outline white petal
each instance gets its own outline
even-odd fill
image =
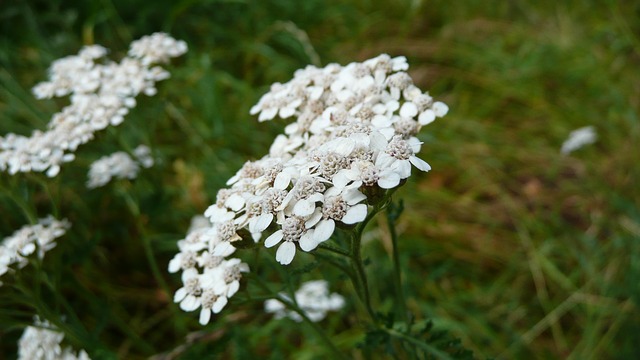
[[[221,256],[225,257],[231,254],[236,250],[234,246],[228,241],[223,241],[215,246],[212,253],[215,256]]]
[[[432,122],[436,119],[436,115],[434,111],[430,109],[427,109],[419,115],[418,120],[418,122],[422,125],[426,125]]]
[[[289,173],[285,172],[280,172],[276,177],[274,183],[274,188],[279,190],[283,190],[287,188],[288,187],[291,180],[291,176]]]
[[[232,297],[239,289],[239,282],[237,281],[233,281],[233,282],[229,284],[227,292],[227,297]]]
[[[379,180],[378,179],[378,184],[381,188],[386,189],[390,189],[395,187],[399,184],[400,180],[400,176],[396,173],[392,171],[388,171],[381,174]]]
[[[228,302],[228,301],[227,297],[221,296],[216,301],[213,306],[212,311],[217,314],[218,313],[221,311]]]
[[[336,145],[333,151],[339,154],[344,156],[348,156],[352,153],[355,148],[356,143],[353,140],[345,138],[341,138],[340,141],[336,141]]]
[[[178,271],[180,269],[181,265],[181,259],[182,255],[183,254],[179,253],[169,262],[168,269],[169,273],[174,273]]]
[[[370,146],[371,150],[376,151],[381,151],[385,149],[387,145],[387,141],[385,136],[381,133],[377,131],[373,131],[370,135]]]
[[[378,155],[378,156],[375,163],[375,166],[380,169],[388,169],[392,167],[395,162],[397,162],[397,159],[386,153],[382,152]]]
[[[293,107],[287,107],[280,109],[279,114],[280,117],[284,119],[285,119],[291,116],[295,113],[295,108]]]
[[[305,228],[309,229],[310,228],[316,225],[322,218],[322,212],[321,208],[316,208],[311,216],[306,220],[305,224]]]
[[[382,128],[391,126],[392,123],[390,118],[384,115],[380,114],[379,115],[375,115],[371,121],[372,125],[373,125],[378,128]]]
[[[362,193],[356,188],[351,188],[345,190],[342,195],[342,198],[346,201],[348,205],[352,205],[357,204],[357,203],[366,199],[366,195]]]
[[[318,243],[325,241],[329,239],[333,233],[335,229],[335,222],[331,219],[326,219],[328,220],[323,220],[318,223],[315,228],[314,235],[314,240]]]
[[[256,220],[254,221],[249,223],[249,228],[251,233],[256,233],[261,232],[268,228],[272,221],[273,221],[274,215],[271,213],[263,213],[253,220]]]
[[[276,107],[268,109],[263,109],[259,116],[259,121],[262,121],[269,120],[273,119],[278,112],[278,108]]]
[[[210,320],[212,312],[211,309],[207,309],[203,308],[200,313],[199,322],[203,326],[208,324]]]
[[[400,160],[395,162],[393,167],[398,174],[399,176],[400,174],[401,179],[405,179],[409,177],[411,174],[411,165],[410,161],[406,160]]]
[[[272,247],[279,243],[282,240],[283,236],[283,232],[282,230],[278,230],[268,237],[265,241],[264,245],[268,248]]]
[[[415,167],[422,171],[427,171],[431,170],[431,168],[429,164],[423,160],[415,156],[410,156],[409,160]]]
[[[387,128],[379,129],[379,132],[384,136],[386,140],[390,140],[391,139],[396,135],[395,130],[393,127],[389,127]]]
[[[199,299],[192,295],[188,295],[180,304],[180,308],[185,311],[187,311],[187,312],[196,310],[200,305]]]
[[[349,209],[345,215],[341,220],[344,224],[353,224],[361,222],[366,218],[367,212],[367,204],[359,204],[354,206]]]
[[[437,101],[433,104],[432,108],[435,113],[436,117],[441,117],[445,116],[448,112],[449,108],[446,104],[442,102]]]
[[[296,215],[303,217],[309,216],[310,215],[314,212],[315,208],[315,202],[310,199],[305,199],[298,201],[294,207],[293,212]]]
[[[276,253],[276,259],[279,263],[283,265],[287,265],[291,263],[295,255],[296,251],[296,247],[294,243],[290,241],[284,241],[279,247]]]
[[[400,116],[403,117],[408,118],[412,118],[418,114],[418,109],[416,105],[412,102],[405,102],[402,106],[400,110]]]
[[[299,241],[300,248],[304,251],[308,252],[313,250],[317,247],[318,243],[319,242],[316,242],[313,235],[316,232],[312,231],[309,231],[304,234],[301,237]]]
[[[183,300],[187,295],[187,292],[185,288],[183,287],[181,288],[179,288],[174,295],[174,302],[179,302]]]
[[[357,176],[358,175],[354,174],[355,170],[349,169],[342,169],[335,174],[332,179],[334,186],[340,189],[344,188],[349,182],[353,180],[353,178]]]
[[[245,202],[244,198],[237,194],[232,194],[225,202],[225,206],[226,206],[235,211],[239,210],[244,206]]]

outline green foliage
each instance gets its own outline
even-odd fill
[[[319,323],[339,349],[350,357],[471,358],[465,347],[481,358],[638,358],[637,335],[640,330],[640,199],[638,74],[640,49],[640,7],[632,2],[420,1],[259,1],[207,0],[111,1],[15,0],[0,4],[0,133],[27,134],[43,127],[68,100],[36,101],[28,90],[44,78],[51,61],[75,53],[83,44],[104,44],[118,60],[132,39],[160,30],[188,42],[189,52],[169,66],[172,78],[160,84],[157,96],[141,99],[123,124],[79,148],[76,158],[53,180],[39,174],[0,175],[0,236],[7,236],[34,218],[48,214],[69,219],[73,226],[41,263],[36,261],[14,275],[5,274],[0,292],[0,354],[15,354],[17,340],[36,312],[64,331],[67,344],[86,349],[94,359],[292,358],[315,359],[332,355],[313,329],[285,319],[273,321],[247,282],[225,310],[203,329],[197,322],[197,314],[182,312],[170,298],[181,280],[164,271],[193,215],[201,214],[215,198],[215,194],[245,161],[262,157],[284,124],[260,124],[247,112],[271,83],[287,81],[296,69],[315,63],[359,61],[383,52],[408,56],[415,83],[449,105],[451,114],[422,131],[423,156],[434,168],[429,174],[416,174],[395,194],[405,202],[387,214],[397,230],[398,263],[403,274],[400,292],[406,297],[407,311],[396,308],[392,233],[381,215],[364,231],[362,252],[370,279],[372,306],[383,314],[380,328],[359,321],[367,313],[343,274],[306,254],[288,268],[263,266],[253,269],[275,292],[292,292],[303,279],[329,278],[333,290],[351,299],[344,309]],[[104,154],[133,148],[140,143],[150,144],[157,162],[133,181],[119,180],[95,191],[84,187],[89,164]],[[563,157],[558,150],[571,130],[586,125],[596,126],[598,142]],[[145,252],[148,244],[163,279],[156,279]],[[343,237],[328,244],[344,251],[349,241]],[[400,327],[406,314],[415,314],[410,327]],[[416,339],[429,348],[410,345]]]

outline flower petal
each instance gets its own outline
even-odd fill
[[[446,115],[448,113],[449,109],[449,108],[446,104],[442,102],[436,101],[432,106],[433,111],[434,111],[436,116],[438,117],[442,117]]]
[[[434,111],[430,109],[427,109],[420,114],[418,118],[418,122],[422,125],[426,125],[432,122],[436,119],[436,115]]]
[[[309,231],[304,234],[301,237],[299,241],[300,248],[304,251],[308,252],[315,249],[319,243],[314,240],[314,236],[312,235],[316,232],[314,231]]]
[[[287,265],[291,263],[295,255],[296,251],[296,247],[294,243],[290,241],[284,241],[279,247],[276,253],[276,259],[279,263],[283,265]]]
[[[395,187],[399,184],[400,180],[400,176],[396,173],[392,171],[387,171],[382,173],[381,172],[378,182],[378,184],[381,188],[386,189],[390,189]]]
[[[329,239],[333,233],[335,229],[335,222],[331,219],[326,219],[328,220],[323,220],[318,223],[315,228],[313,235],[314,240],[318,243],[325,241]]]
[[[301,217],[305,217],[310,215],[314,213],[315,207],[315,201],[311,201],[314,199],[308,198],[310,199],[305,199],[298,201],[295,205],[293,209],[293,213]]]
[[[249,228],[251,233],[256,233],[264,231],[270,225],[273,220],[274,216],[272,213],[263,213],[256,218],[255,221],[249,223]]]
[[[361,222],[366,218],[367,212],[367,204],[359,204],[354,206],[349,209],[345,215],[341,220],[344,224],[353,224]]]
[[[402,106],[400,110],[400,116],[403,117],[408,118],[412,118],[418,114],[418,109],[416,105],[412,102],[405,102]]]
[[[199,322],[203,326],[208,324],[210,320],[212,312],[211,309],[207,309],[203,308],[202,309],[200,313]]]
[[[217,299],[212,308],[212,311],[217,314],[218,313],[225,307],[228,302],[228,301],[227,297],[222,296]]]
[[[415,167],[422,171],[427,171],[431,170],[431,168],[429,164],[423,160],[415,156],[410,156],[409,160]]]
[[[269,236],[265,241],[264,245],[268,248],[275,246],[277,244],[282,240],[283,236],[283,232],[282,230],[278,230]]]

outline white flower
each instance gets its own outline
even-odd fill
[[[329,311],[336,311],[341,309],[345,305],[344,298],[340,295],[335,293],[330,294],[328,288],[328,284],[325,280],[308,281],[302,285],[299,290],[295,292],[295,302],[311,321],[316,322],[323,320]],[[281,301],[274,299],[270,299],[265,302],[265,311],[274,314],[276,318],[288,317],[300,323],[303,319],[299,314],[291,310],[287,310],[285,305]],[[284,294],[279,294],[286,299],[291,300]]]
[[[310,251],[316,248],[318,244],[329,239],[335,230],[335,222],[338,221],[348,225],[355,224],[361,222],[366,218],[367,212],[367,204],[358,204],[367,198],[354,186],[341,189],[337,187],[333,187],[326,191],[321,211],[317,213],[323,218],[315,226],[312,238],[313,243],[300,242],[301,248],[306,251]]]
[[[313,232],[308,229],[305,219],[297,216],[290,216],[292,217],[287,217],[281,225],[282,229],[278,230],[265,239],[265,246],[269,248],[279,244],[276,254],[276,259],[280,264],[285,265],[290,264],[294,257],[296,252],[296,243],[301,241],[301,244],[309,243],[310,244],[314,243],[313,236]],[[310,248],[312,245],[304,245],[305,248]],[[308,224],[312,226],[316,224]]]
[[[37,316],[34,321],[34,326],[27,326],[18,343],[18,360],[90,360],[88,355],[83,349],[76,355],[71,348],[62,348],[60,344],[64,338],[64,334],[58,330],[46,321],[40,321]]]
[[[389,143],[385,151],[379,153],[375,163],[376,167],[383,169],[390,169],[399,175],[400,179],[405,179],[409,177],[411,173],[411,166],[412,164],[421,171],[428,171],[431,169],[430,165],[423,160],[414,155],[419,152],[421,143],[417,138],[410,138],[409,140],[405,140],[400,136],[396,135]]]
[[[597,139],[597,135],[593,126],[587,126],[575,130],[571,132],[567,140],[562,144],[561,153],[563,154],[567,154],[580,148],[586,145],[594,143]]]
[[[0,245],[0,276],[9,270],[9,266],[17,263],[19,267],[23,267],[28,263],[27,257],[37,251],[37,256],[42,260],[46,252],[52,249],[56,246],[55,239],[63,235],[70,226],[70,223],[65,219],[59,221],[50,216],[40,219],[36,225],[27,225],[23,227],[10,236],[5,238]]]
[[[283,265],[291,264],[298,250],[312,251],[333,235],[338,225],[355,225],[365,220],[369,210],[364,193],[369,190],[394,188],[411,175],[412,165],[423,171],[429,171],[431,166],[417,156],[422,144],[416,137],[422,127],[445,115],[449,109],[444,103],[436,101],[426,92],[421,91],[406,72],[408,65],[405,57],[392,58],[384,54],[361,63],[352,63],[345,66],[331,64],[323,68],[310,66],[295,72],[293,78],[285,83],[275,83],[250,111],[262,121],[278,118],[293,119],[275,139],[267,155],[258,160],[247,162],[227,183],[227,188],[219,190],[215,202],[204,213],[212,225],[202,237],[212,239],[201,242],[188,238],[178,243],[180,251],[169,264],[170,272],[189,272],[189,283],[197,282],[201,287],[195,307],[202,306],[200,322],[207,323],[211,315],[225,306],[220,296],[230,297],[237,287],[237,282],[222,281],[220,267],[225,257],[235,250],[233,243],[249,235],[258,243],[266,232],[264,247],[276,247],[275,260]],[[192,310],[194,301],[187,300],[190,287],[184,286],[175,301],[187,301],[187,308]],[[205,307],[199,297],[207,289],[212,289]]]
[[[170,38],[167,34],[158,33],[132,43],[130,53],[131,57],[125,57],[119,64],[104,59],[108,50],[96,45],[85,47],[76,56],[70,56],[54,61],[49,70],[49,81],[38,84],[33,89],[34,94],[38,99],[57,97],[70,96],[70,104],[53,116],[45,131],[35,130],[30,137],[12,134],[0,138],[0,170],[7,171],[12,175],[18,172],[45,172],[48,177],[56,177],[62,164],[73,160],[77,147],[93,139],[96,132],[122,123],[129,110],[136,105],[135,97],[141,93],[151,96],[156,93],[155,83],[168,78],[169,74],[158,66],[151,67],[153,63],[164,62],[170,58],[181,55],[186,51],[186,43]],[[143,149],[138,149],[137,156],[144,167],[152,166],[153,161]]]

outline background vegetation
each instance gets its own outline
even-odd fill
[[[226,181],[246,160],[262,157],[283,124],[259,123],[247,112],[271,83],[288,81],[295,70],[306,65],[359,61],[384,53],[407,56],[415,83],[450,106],[450,115],[422,130],[423,157],[434,169],[427,174],[415,174],[395,197],[404,199],[405,210],[399,221],[404,279],[410,308],[419,319],[432,319],[436,329],[448,330],[478,357],[515,358],[630,359],[639,357],[640,323],[640,122],[640,3],[610,1],[459,1],[305,0],[243,1],[189,0],[123,1],[13,0],[0,3],[0,133],[27,133],[44,126],[65,101],[35,101],[29,88],[46,78],[46,69],[54,59],[76,53],[83,44],[97,43],[112,49],[111,58],[119,58],[133,39],[162,30],[189,43],[190,51],[171,65],[172,78],[160,84],[158,96],[142,99],[123,125],[105,132],[78,151],[78,160],[63,167],[61,175],[51,181],[41,174],[0,175],[0,235],[4,238],[28,222],[16,203],[28,204],[42,217],[49,213],[68,218],[74,226],[44,259],[45,280],[33,270],[21,272],[19,281],[34,293],[29,300],[8,286],[0,287],[0,357],[13,358],[21,331],[37,311],[59,324],[74,347],[87,349],[94,358],[111,357],[133,359],[165,354],[166,358],[318,358],[323,346],[309,329],[288,320],[273,321],[263,312],[261,302],[237,298],[204,330],[197,323],[197,315],[181,313],[154,278],[142,244],[148,240],[171,292],[179,286],[179,279],[163,271],[194,216],[203,212]],[[96,191],[84,187],[89,163],[107,153],[135,147],[139,142],[151,145],[158,162],[134,181],[118,181]],[[356,357],[360,338],[352,305],[320,323],[342,350]],[[369,259],[368,273],[391,280],[390,239],[383,222],[370,230],[364,253]],[[597,143],[563,157],[558,150],[572,129],[593,124],[599,136]],[[329,277],[333,290],[353,298],[353,291],[329,269],[316,269],[313,278]],[[393,283],[377,282],[374,295],[393,291]],[[382,311],[392,305],[380,300],[377,305]],[[301,271],[303,260],[291,267]]]

